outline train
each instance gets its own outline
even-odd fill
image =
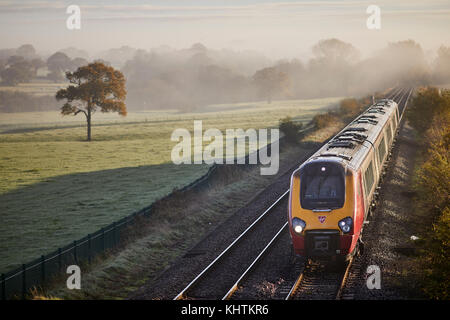
[[[381,99],[370,106],[296,169],[291,175],[288,214],[289,232],[291,237],[293,258],[323,258],[336,261],[345,261],[352,257],[362,249],[363,244],[361,238],[362,231],[377,194],[377,187],[400,124],[399,105],[391,99]]]

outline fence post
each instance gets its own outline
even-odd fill
[[[61,273],[62,269],[62,255],[61,250],[62,252],[61,248],[58,248],[58,265],[59,273]]]
[[[117,223],[115,222],[113,222],[113,246],[115,247],[117,244],[116,237],[116,233]]]
[[[22,264],[22,299],[25,300],[26,290],[26,265],[24,264]]]
[[[104,230],[106,229],[102,228],[101,230],[102,236],[102,251],[105,251],[105,234]]]
[[[88,234],[88,263],[91,264],[91,234]]]
[[[43,254],[41,257],[41,274],[42,284],[45,280],[45,257]]]
[[[1,276],[2,285],[1,288],[2,296],[2,300],[6,300],[6,285],[5,274],[2,273]]]
[[[73,242],[74,258],[76,264],[78,263],[77,258],[77,253],[76,249],[77,245],[77,241],[76,240]]]

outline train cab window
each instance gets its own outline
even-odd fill
[[[379,146],[378,147],[378,158],[380,165],[383,163],[384,158],[386,154],[386,148],[385,141],[384,137],[383,137],[380,142]]]
[[[315,162],[307,164],[303,167],[300,173],[301,184],[300,191],[300,201],[302,208],[311,210],[316,209],[335,209],[343,207],[345,200],[345,172],[343,167],[338,163],[326,161],[321,162]]]
[[[371,161],[364,174],[364,184],[365,188],[366,196],[368,196],[371,190],[374,183],[374,177],[373,166],[373,162]]]

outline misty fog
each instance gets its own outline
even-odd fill
[[[425,54],[420,44],[412,40],[393,42],[365,57],[351,44],[335,38],[318,41],[311,49],[312,55],[311,59],[272,60],[255,51],[235,51],[227,49],[209,49],[199,42],[186,49],[175,49],[165,46],[147,50],[123,46],[98,53],[94,55],[74,47],[65,48],[49,55],[39,54],[33,46],[28,44],[17,48],[0,50],[0,75],[3,86],[15,86],[19,83],[37,81],[65,82],[64,74],[92,61],[102,61],[122,71],[127,79],[127,106],[129,110],[164,109],[178,109],[182,111],[191,111],[211,104],[255,101],[318,98],[336,96],[359,96],[383,90],[396,85],[450,84],[450,47],[441,46],[431,57]],[[6,92],[0,91],[0,112],[47,110],[58,110],[59,106],[50,96],[30,103],[31,97],[13,90]]]

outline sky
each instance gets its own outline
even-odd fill
[[[0,0],[0,48],[14,48],[26,43],[32,44],[38,52],[49,53],[71,46],[86,50],[92,54],[107,49],[126,45],[137,48],[148,49],[165,45],[178,49],[189,47],[197,41],[212,49],[252,50],[260,52],[273,59],[288,58],[307,58],[311,53],[310,48],[321,39],[336,38],[352,43],[365,56],[393,41],[412,39],[420,43],[425,50],[435,50],[442,44],[450,46],[450,0],[352,0],[348,1],[336,0],[275,1],[271,0],[229,0],[225,1],[211,0],[193,1],[189,0],[117,1],[56,0],[52,1],[28,0]],[[365,24],[369,16],[365,11],[369,5],[378,5],[381,10],[381,30],[369,30]],[[65,12],[69,5],[78,5],[81,10],[81,30],[70,30],[65,26],[69,15]]]

